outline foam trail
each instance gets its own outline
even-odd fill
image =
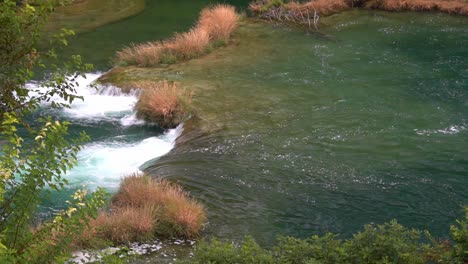
[[[96,84],[92,85],[101,75],[100,73],[90,73],[85,75],[85,79],[81,76],[77,77],[76,82],[78,85],[75,87],[77,96],[83,96],[83,100],[77,99],[73,101],[70,108],[64,108],[61,114],[68,119],[77,119],[81,122],[85,121],[90,122],[103,121],[116,121],[125,126],[140,124],[145,123],[141,120],[139,120],[132,114],[134,106],[139,98],[137,92],[126,94],[121,92],[119,88],[111,86],[104,86]],[[36,83],[31,83],[27,85],[33,90],[29,95],[33,96],[37,94],[34,90],[43,90]],[[60,102],[64,103],[65,101],[56,95],[52,100],[56,102]],[[46,107],[51,103],[43,102],[43,107]]]
[[[119,88],[111,86],[92,85],[100,77],[100,73],[90,73],[76,79],[76,94],[85,100],[76,100],[71,104],[71,108],[51,111],[53,115],[59,115],[77,124],[82,124],[84,129],[98,131],[104,126],[109,130],[124,131],[123,134],[115,133],[103,139],[85,145],[78,155],[78,165],[68,172],[66,176],[70,184],[70,189],[82,186],[92,190],[99,186],[110,189],[117,188],[122,177],[139,171],[139,167],[145,162],[162,156],[169,152],[174,146],[176,138],[180,135],[183,129],[182,125],[168,131],[162,135],[150,137],[146,136],[141,137],[135,130],[119,130],[120,128],[138,125],[145,125],[144,121],[138,119],[133,109],[138,99],[138,92],[128,93],[122,93]],[[37,91],[41,91],[42,87],[36,83],[27,84],[31,88],[30,96],[37,95]],[[43,110],[47,110],[50,103],[42,102]],[[65,102],[58,96],[51,99],[57,102]]]
[[[119,186],[121,178],[127,175],[138,172],[141,165],[148,160],[163,156],[167,153],[174,147],[175,141],[183,129],[182,124],[178,127],[170,130],[163,135],[158,137],[150,137],[136,143],[123,143],[117,140],[113,140],[101,142],[96,142],[86,145],[78,155],[78,166],[72,169],[67,175],[71,186],[76,187],[84,184],[88,189],[93,189],[98,186],[113,189]]]

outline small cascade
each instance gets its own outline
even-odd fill
[[[58,110],[50,110],[50,103],[43,102],[41,111],[51,111],[46,113],[71,121],[75,126],[71,129],[75,132],[84,131],[91,135],[91,142],[84,145],[82,150],[78,154],[78,165],[69,171],[66,176],[70,184],[69,188],[75,188],[83,186],[90,189],[101,187],[112,189],[117,188],[122,177],[134,173],[140,172],[139,168],[144,162],[161,156],[169,152],[174,146],[176,138],[181,134],[183,126],[160,133],[155,132],[142,120],[138,119],[133,109],[138,99],[139,94],[137,90],[124,94],[118,87],[93,84],[100,77],[100,73],[91,73],[77,79],[76,94],[83,97],[83,100],[78,99],[73,102],[70,107]],[[27,85],[32,89],[31,96],[38,90],[43,89],[36,83],[31,83]],[[57,102],[64,102],[60,97],[52,98]],[[140,127],[135,130],[135,126]]]

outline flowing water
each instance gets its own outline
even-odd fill
[[[124,173],[140,168],[152,175],[167,177],[180,183],[208,208],[208,224],[205,233],[229,239],[239,239],[248,233],[264,244],[271,244],[276,235],[281,234],[303,237],[328,231],[339,232],[346,237],[371,221],[379,223],[395,218],[405,225],[429,230],[437,235],[447,236],[449,226],[462,212],[462,206],[468,203],[468,20],[464,17],[435,14],[351,11],[324,19],[319,33],[308,33],[304,30],[252,22],[244,24],[237,33],[236,44],[221,49],[205,57],[158,71],[143,70],[140,78],[164,77],[181,82],[184,87],[195,91],[193,102],[197,110],[197,117],[187,122],[175,148],[171,150],[173,142],[181,129],[167,132],[141,123],[132,116],[131,105],[136,101],[136,96],[109,96],[110,87],[99,93],[84,89],[88,96],[84,103],[60,114],[74,121],[74,131],[86,129],[93,139],[80,154],[80,164],[69,173],[75,183],[114,188]],[[142,14],[124,21],[105,26],[76,37],[72,52],[85,54],[102,69],[115,50],[128,43],[167,37],[171,32],[187,29],[193,22],[205,1],[147,1],[147,8]],[[179,4],[195,5],[190,10],[178,9]]]

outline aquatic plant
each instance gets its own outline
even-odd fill
[[[368,0],[364,2],[364,6],[368,8],[372,8],[381,9],[389,11],[403,11],[407,10],[412,11],[438,11],[455,14],[468,15],[468,1],[464,0],[378,0]]]
[[[135,107],[138,117],[157,124],[163,128],[171,128],[175,127],[187,118],[189,113],[188,108],[188,104],[191,100],[191,93],[185,90],[179,88],[177,84],[166,81],[155,82],[153,81],[140,81],[138,82],[134,82],[132,86],[142,90],[140,97]]]
[[[161,53],[162,47],[161,43],[155,42],[147,42],[137,45],[132,45],[122,50],[117,52],[117,55],[121,61],[123,61],[129,64],[134,64],[142,66],[152,66],[154,62],[161,60]]]
[[[207,31],[204,28],[199,27],[192,29],[188,32],[177,34],[170,41],[163,43],[163,48],[178,59],[183,60],[190,59],[198,56],[204,52],[207,48],[209,44],[210,37]]]
[[[467,15],[468,13],[468,1],[464,0],[316,0],[283,2],[278,0],[259,0],[250,3],[249,8],[255,16],[263,19],[302,25],[307,25],[310,29],[312,25],[316,25],[320,16],[324,16],[357,7],[361,7],[373,9],[380,9],[390,11],[440,11],[449,13]]]
[[[249,5],[249,9],[252,11],[254,15],[263,19],[279,21],[285,23],[308,25],[310,29],[313,24],[317,28],[318,19],[320,15],[328,15],[351,8],[348,0],[317,0],[302,2],[291,1],[284,3],[282,1],[274,0],[262,0],[253,2]]]
[[[227,5],[220,4],[211,8],[206,8],[202,10],[199,21],[197,27],[203,29],[208,33],[211,40],[216,41],[223,41],[227,42],[229,38],[232,33],[236,28],[238,24],[238,16],[235,11],[235,7]]]
[[[136,65],[144,67],[156,66],[162,64],[171,64],[180,61],[191,59],[199,56],[210,51],[214,47],[220,46],[220,41],[226,43],[238,24],[238,16],[235,11],[234,7],[222,4],[220,4],[202,10],[197,25],[187,32],[175,34],[171,39],[164,41],[149,42],[138,44],[133,44],[116,53],[115,64],[122,65]]]
[[[115,244],[119,244],[137,241],[146,241],[156,237],[170,237],[193,238],[199,235],[205,221],[205,211],[203,206],[194,200],[179,186],[164,180],[156,179],[143,175],[132,175],[123,179],[118,192],[112,197],[109,211],[100,213],[96,219],[90,221],[90,226],[74,244],[80,247],[93,247],[97,241],[110,241]]]

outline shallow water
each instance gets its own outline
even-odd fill
[[[248,0],[229,0],[225,1],[207,0],[146,0],[145,9],[137,15],[126,18],[120,21],[108,24],[70,38],[69,44],[61,55],[68,56],[75,54],[80,54],[86,62],[93,63],[95,70],[104,71],[110,69],[111,61],[116,51],[128,46],[132,43],[139,43],[147,41],[160,40],[171,37],[176,32],[181,32],[185,31],[194,25],[202,8],[215,3],[220,2],[234,5],[241,9],[245,7]],[[116,12],[121,12],[122,6],[129,0],[106,0],[102,2],[117,3],[114,8]],[[76,22],[86,17],[89,25],[86,29],[94,25],[93,19],[86,16],[83,11],[83,18],[75,18]],[[79,30],[83,25],[75,26],[71,23],[63,25]],[[104,15],[116,16],[110,12],[105,12]],[[105,4],[106,10],[108,9],[108,4]],[[95,19],[99,21],[107,19]]]
[[[144,170],[153,175],[167,177],[182,184],[209,209],[206,234],[229,239],[239,239],[248,233],[264,244],[271,244],[276,235],[281,234],[303,237],[328,231],[339,232],[347,236],[370,222],[383,222],[396,218],[405,225],[429,230],[437,235],[447,236],[449,226],[462,212],[462,206],[468,203],[468,96],[468,18],[435,14],[352,11],[324,19],[319,33],[308,33],[303,30],[249,22],[238,31],[235,44],[217,51],[205,57],[158,71],[143,71],[141,78],[168,77],[195,91],[194,101],[198,117],[187,122],[178,146],[163,157],[146,163]],[[115,50],[128,43],[163,38],[192,26],[204,1],[147,1],[147,9],[140,15],[78,36],[70,51],[83,54],[103,69]],[[153,127],[124,125],[121,119],[132,112],[126,112],[115,117],[76,123],[76,130],[87,129],[95,141],[86,146],[85,150],[96,149],[95,164],[99,175],[89,177],[89,181],[103,182],[111,187],[118,182],[114,176],[110,181],[104,175],[123,160],[121,153],[127,153],[126,144],[139,147],[147,137],[165,137]],[[135,148],[143,162],[160,154],[147,152],[152,148]],[[123,151],[109,151],[100,143],[115,141]],[[85,163],[80,163],[76,170],[87,170]],[[195,5],[183,10],[181,5]]]

